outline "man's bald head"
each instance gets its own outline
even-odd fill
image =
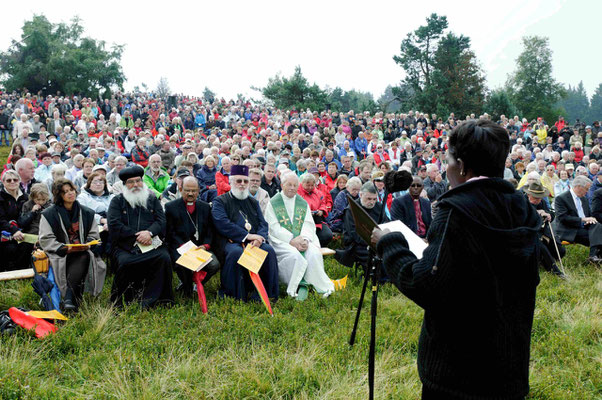
[[[191,203],[195,201],[198,197],[200,191],[198,182],[196,178],[191,176],[183,178],[182,185],[180,190],[183,200],[187,203]]]

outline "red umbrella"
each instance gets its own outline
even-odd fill
[[[207,312],[207,303],[203,285],[202,284],[202,280],[206,277],[207,272],[203,270],[199,271],[193,272],[193,280],[195,283],[197,288],[198,300],[202,311],[205,315]]]

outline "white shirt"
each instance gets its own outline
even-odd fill
[[[580,218],[586,218],[582,205],[582,203],[581,198],[578,197],[572,188],[571,187],[570,192],[571,194]]]

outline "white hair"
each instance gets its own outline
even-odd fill
[[[281,174],[281,182],[282,186],[285,182],[295,179],[294,180],[298,181],[299,178],[297,176],[293,171],[287,170]]]
[[[135,192],[134,190],[129,188],[124,184],[122,193],[125,199],[132,208],[140,207],[147,208],[147,203],[149,196],[149,191],[145,185],[140,189],[139,189]]]
[[[572,184],[574,188],[576,186],[585,187],[592,184],[592,182],[588,177],[581,175],[579,175],[574,178]]]
[[[51,167],[51,173],[65,173],[67,169],[65,165],[63,164],[56,164]]]
[[[362,185],[362,181],[357,177],[352,177],[347,181],[346,188],[348,189],[352,187],[356,187],[360,188]]]

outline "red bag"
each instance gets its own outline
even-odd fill
[[[13,322],[18,325],[28,330],[35,328],[35,334],[37,338],[43,338],[49,334],[54,333],[58,330],[55,325],[43,319],[38,318],[31,316],[20,310],[12,306],[9,310],[9,315]]]

